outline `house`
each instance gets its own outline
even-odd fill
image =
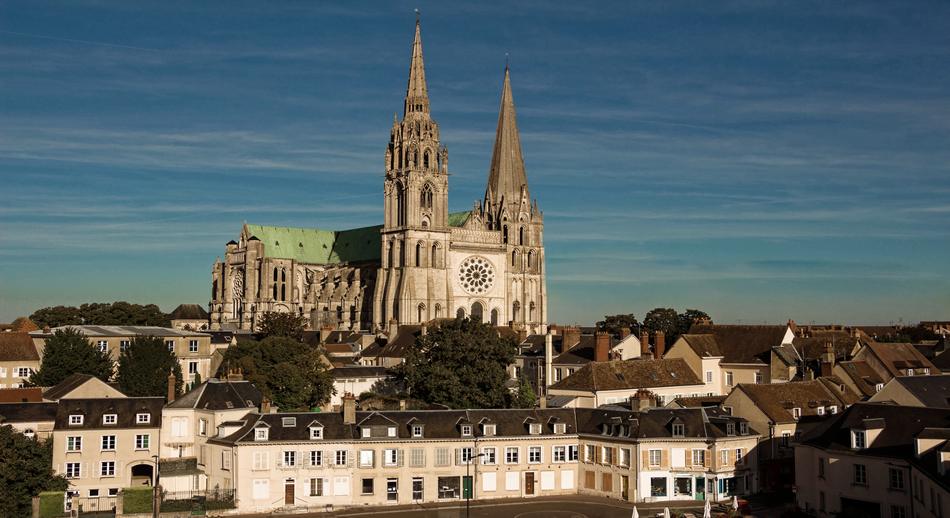
[[[342,404],[342,397],[348,393],[356,396],[373,390],[376,384],[389,378],[389,369],[382,367],[369,367],[356,365],[335,368],[329,371],[333,379],[334,394],[330,397],[329,408],[339,409]]]
[[[735,385],[743,383],[777,383],[793,380],[799,375],[798,368],[801,358],[791,344],[795,336],[791,325],[781,326],[757,325],[723,325],[699,323],[692,325],[689,332],[680,336],[662,357],[667,358],[682,358],[702,377],[708,392],[719,395],[727,394]]]
[[[125,398],[126,395],[113,386],[91,375],[78,373],[74,373],[58,384],[45,390],[43,394],[43,398],[50,401],[57,401],[67,399],[80,399]]]
[[[885,379],[874,369],[865,361],[844,361],[834,364],[832,372],[834,377],[841,381],[853,391],[858,394],[864,399],[870,398],[884,387]]]
[[[907,343],[883,343],[872,341],[868,341],[861,344],[852,356],[852,361],[864,361],[885,382],[896,376],[923,376],[938,374],[940,370],[932,363],[911,344]]]
[[[21,332],[2,332],[0,336],[0,389],[22,387],[31,375],[39,369],[40,363],[40,356],[29,334]]]
[[[57,403],[51,402],[13,402],[9,403],[0,403],[0,426],[9,425],[15,430],[30,438],[35,437],[41,440],[45,440],[51,436],[53,431],[57,408]]]
[[[858,396],[842,384],[825,379],[775,384],[741,384],[735,387],[721,404],[724,411],[747,420],[751,426],[762,434],[758,457],[761,488],[778,489],[791,481],[794,470],[793,447],[802,435],[830,416],[837,414],[858,400]]]
[[[209,320],[210,314],[199,304],[181,304],[174,309],[169,315],[170,319],[170,324],[172,328],[184,331],[206,331],[210,329]]]
[[[602,405],[628,402],[640,392],[647,390],[660,406],[678,397],[702,395],[708,395],[706,386],[683,359],[675,358],[664,359],[622,360],[602,362],[589,362],[572,375],[548,387],[548,405],[588,408],[595,408]]]
[[[913,407],[868,402],[855,404],[829,421],[824,427],[795,447],[795,493],[798,506],[818,516],[905,517],[933,518],[945,516],[950,500],[950,484],[946,473],[950,459],[950,409]]]
[[[870,397],[869,402],[888,402],[903,406],[938,408],[950,408],[950,374],[923,376],[903,376],[895,377],[888,381],[880,391]]]
[[[186,383],[193,383],[197,378],[208,379],[219,368],[221,355],[214,355],[215,350],[211,345],[211,335],[202,332],[152,326],[109,326],[73,325],[35,331],[30,333],[41,355],[47,339],[53,336],[57,331],[69,328],[80,332],[101,351],[108,351],[113,359],[117,362],[121,351],[130,345],[132,339],[138,336],[159,337],[178,358]]]

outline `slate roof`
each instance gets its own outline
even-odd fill
[[[885,382],[878,373],[865,361],[843,361],[838,364],[851,381],[856,385],[863,396],[868,397],[872,396],[877,393],[876,385]]]
[[[901,385],[910,393],[920,401],[924,406],[934,408],[950,408],[950,374],[945,375],[919,376],[905,376],[893,378],[889,383],[897,383]]]
[[[53,402],[23,402],[19,403],[4,403],[0,404],[0,424],[7,423],[34,422],[53,422],[56,416],[58,404]]]
[[[949,349],[937,355],[932,362],[938,368],[943,371],[950,371],[950,349]]]
[[[190,408],[212,410],[225,410],[239,408],[259,408],[262,400],[262,394],[251,381],[235,380],[221,380],[212,378],[178,398],[167,406],[171,408]]]
[[[582,334],[578,343],[569,349],[554,357],[552,364],[570,364],[577,365],[586,364],[594,361],[595,353],[596,336]],[[617,344],[617,340],[611,335],[608,350],[612,349]],[[543,355],[543,334],[541,348]]]
[[[607,390],[617,390],[690,385],[702,385],[703,383],[682,358],[672,359],[638,359],[603,362],[590,362],[571,375],[552,385],[549,389],[593,392]]]
[[[679,397],[670,402],[669,405],[676,404],[683,408],[700,407],[719,407],[727,396],[698,396],[696,397]]]
[[[714,355],[723,357],[722,363],[768,364],[772,347],[781,345],[788,326],[784,325],[730,325],[708,324],[692,324],[688,334],[692,335],[699,334],[714,335],[719,354]]]
[[[163,397],[132,397],[128,398],[88,398],[63,400],[58,404],[54,428],[56,430],[113,429],[160,428],[164,401]],[[117,425],[103,425],[102,414],[117,414]],[[84,416],[83,425],[68,425],[69,415],[80,414]],[[136,424],[136,417],[137,413],[147,413],[151,415],[149,424]]]
[[[228,345],[230,344],[235,333],[232,331],[206,331],[205,334],[211,335],[211,344],[220,345]]]
[[[723,355],[719,348],[715,335],[711,334],[694,334],[688,333],[680,336],[695,353],[701,357],[721,357]]]
[[[792,408],[801,408],[801,417],[818,416],[817,407],[837,406],[839,411],[858,400],[858,396],[846,388],[844,392],[836,392],[825,384],[818,380],[770,384],[738,384],[734,390],[739,390],[746,394],[759,409],[774,423],[784,423],[797,422],[792,415]]]
[[[12,332],[4,332],[0,334],[0,361],[39,361],[39,355],[30,335],[28,333]]]
[[[72,329],[80,332],[88,337],[129,337],[140,336],[177,337],[196,337],[207,336],[206,333],[154,326],[123,326],[101,325],[68,325],[50,329],[49,332],[41,331],[34,331],[29,334],[33,336],[47,337],[60,330]]]
[[[935,375],[938,369],[911,344],[907,343],[881,343],[873,341],[869,341],[865,346],[873,355],[877,357],[892,376],[897,376],[904,375],[905,369],[914,369],[927,368]]]
[[[208,313],[200,304],[181,304],[172,311],[169,316],[173,320],[206,320],[210,317]]]

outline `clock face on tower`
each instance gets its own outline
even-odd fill
[[[476,295],[483,294],[490,290],[493,285],[495,277],[495,271],[490,261],[484,258],[477,256],[470,256],[463,261],[459,268],[459,281],[463,289],[470,294]]]

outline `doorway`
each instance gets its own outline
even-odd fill
[[[535,472],[525,472],[525,494],[529,496],[535,494]]]
[[[295,500],[295,484],[293,479],[287,479],[285,483],[285,488],[284,501],[285,505],[293,505]]]

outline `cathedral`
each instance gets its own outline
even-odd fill
[[[448,212],[449,181],[448,150],[441,142],[439,127],[432,117],[425,74],[420,27],[417,20],[402,119],[394,120],[385,152],[384,216],[382,225],[340,231],[244,224],[238,239],[227,243],[224,259],[213,264],[211,319],[213,329],[255,329],[256,323],[265,312],[291,312],[304,316],[310,327],[376,332],[386,329],[392,324],[416,324],[439,318],[465,317],[542,334],[546,330],[547,308],[542,211],[530,198],[507,65],[505,69],[499,115],[484,199],[467,212]]]

